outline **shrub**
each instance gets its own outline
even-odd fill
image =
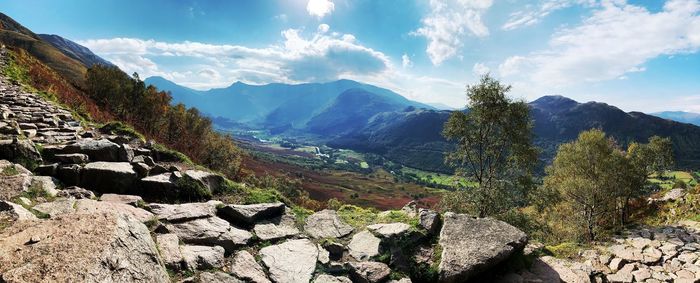
[[[117,121],[113,121],[105,124],[100,128],[100,131],[112,134],[119,135],[127,136],[145,141],[145,137],[141,133],[137,132],[134,128],[122,122]]]
[[[682,180],[679,179],[675,181],[673,185],[673,188],[679,188],[684,189],[688,188],[688,186],[686,182]]]

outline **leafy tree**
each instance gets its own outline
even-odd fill
[[[544,186],[557,191],[560,195],[561,202],[558,204],[560,212],[559,216],[575,227],[581,227],[585,236],[589,240],[594,240],[602,228],[614,218],[616,207],[615,198],[623,177],[618,173],[624,163],[625,157],[616,147],[614,140],[606,137],[604,132],[597,130],[590,130],[581,133],[577,140],[560,146],[551,166],[546,169],[547,175],[544,179]]]
[[[660,178],[665,170],[670,170],[674,164],[673,144],[670,138],[664,138],[657,136],[649,137],[648,144],[632,143],[628,148],[628,153],[633,160],[636,166],[640,166],[640,170],[644,170],[647,178],[653,174],[657,174]]]
[[[456,142],[456,149],[446,156],[446,162],[457,169],[456,174],[466,176],[478,183],[477,187],[456,192],[454,196],[447,196],[444,203],[452,209],[456,209],[455,205],[464,205],[464,210],[482,217],[503,212],[514,206],[524,198],[525,190],[530,187],[532,170],[538,153],[532,143],[532,122],[529,115],[529,107],[525,102],[512,100],[506,96],[511,87],[503,84],[486,74],[477,85],[467,86],[468,111],[454,111],[444,126],[443,134],[448,140]]]

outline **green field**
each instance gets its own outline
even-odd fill
[[[418,177],[420,181],[428,183],[432,183],[445,186],[452,187],[467,187],[474,186],[477,184],[475,182],[471,182],[462,177],[459,177],[452,175],[424,171],[408,167],[403,167],[401,171],[405,174],[414,175]]]
[[[695,187],[699,182],[695,179],[691,173],[684,171],[671,171],[665,173],[660,177],[655,174],[650,177],[648,181],[653,184],[658,185],[662,191],[666,191],[671,189],[678,180],[685,182],[689,187]]]

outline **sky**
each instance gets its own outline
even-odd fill
[[[487,73],[512,86],[511,97],[530,101],[544,95],[563,95],[581,102],[594,101],[604,102],[628,111],[651,112],[673,110],[700,112],[700,0],[541,0],[537,1],[511,0],[293,0],[207,1],[70,0],[2,0],[0,10],[37,33],[57,34],[84,45],[129,73],[138,72],[141,78],[160,76],[182,85],[202,90],[229,86],[238,80],[249,84],[323,82],[341,79],[351,79],[387,88],[416,101],[442,104],[457,108],[466,105],[465,88]]]

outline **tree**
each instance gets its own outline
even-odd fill
[[[515,206],[519,200],[524,199],[525,190],[530,187],[532,170],[538,154],[532,143],[532,122],[530,118],[528,105],[522,101],[514,101],[506,96],[511,87],[503,84],[486,74],[477,85],[467,86],[468,111],[454,111],[445,124],[443,131],[445,138],[456,143],[456,149],[446,156],[446,162],[457,169],[457,174],[465,176],[475,181],[479,185],[454,194],[462,195],[445,198],[448,202],[453,199],[464,203],[466,211],[482,217],[499,213]],[[451,207],[457,203],[445,203]]]
[[[560,145],[552,164],[546,170],[547,175],[544,179],[544,186],[558,192],[561,200],[559,210],[571,212],[560,213],[560,217],[574,227],[582,227],[586,239],[594,240],[602,227],[606,226],[614,219],[616,208],[615,201],[620,184],[619,180],[623,180],[625,159],[623,153],[617,149],[614,140],[606,137],[604,132],[597,130],[590,130],[581,133],[576,141]]]

